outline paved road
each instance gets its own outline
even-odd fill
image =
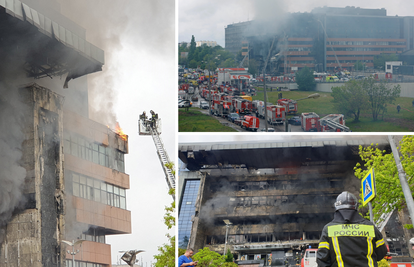
[[[221,124],[228,126],[238,131],[239,132],[252,132],[245,129],[243,129],[239,126],[235,124],[230,122],[226,119],[218,116],[211,116],[217,119]],[[281,125],[268,125],[268,128],[274,128],[275,132],[283,132],[285,131],[285,127],[282,123]],[[294,125],[290,125],[290,131],[293,132],[303,132],[303,131],[300,125],[298,126]],[[259,128],[258,132],[262,132],[260,131],[265,128],[265,120],[263,119],[259,119],[260,121]],[[200,103],[200,100],[204,100],[198,94],[198,97],[199,101],[193,103],[193,107],[196,107],[201,108],[199,107]],[[200,111],[204,114],[208,115],[208,109],[200,109]]]

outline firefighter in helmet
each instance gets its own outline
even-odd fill
[[[335,207],[334,219],[324,227],[322,233],[317,253],[317,262],[319,267],[324,267],[331,266],[335,267],[361,266],[378,267],[377,262],[384,258],[387,253],[387,249],[384,242],[382,235],[373,223],[360,216],[357,210],[358,206],[358,199],[351,193],[344,191],[338,196],[334,205]]]
[[[156,128],[156,119],[158,118],[158,114],[157,114],[152,110],[150,110],[151,116],[151,126],[152,128]]]

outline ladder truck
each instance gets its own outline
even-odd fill
[[[175,177],[171,170],[165,165],[171,162],[170,161],[160,136],[161,132],[161,120],[155,112],[151,110],[150,112],[151,114],[149,119],[144,111],[139,117],[138,125],[139,131],[139,135],[151,135],[157,150],[157,153],[162,166],[164,172],[166,176],[166,181],[169,189],[175,188]]]

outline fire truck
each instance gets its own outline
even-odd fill
[[[247,114],[241,122],[241,128],[245,128],[246,130],[257,131],[259,127],[260,122],[259,118],[258,118],[254,116],[249,116]]]
[[[267,106],[267,115],[268,123],[272,125],[273,124],[283,123],[285,121],[286,117],[286,110],[284,106],[274,105],[271,105]]]
[[[349,127],[345,126],[345,120],[343,114],[330,114],[322,118],[319,117],[319,115],[313,112],[307,113],[301,113],[301,126],[304,132],[305,131],[330,132],[348,132],[350,131]]]
[[[252,103],[252,112],[254,112],[258,111],[258,106],[264,106],[264,101],[257,100],[253,100]]]
[[[312,131],[318,131],[319,115],[318,115],[314,112],[310,112],[306,113],[302,113],[301,116],[301,126],[304,132]]]
[[[248,100],[242,99],[234,99],[234,102],[232,99],[232,104],[235,111],[240,114],[245,114],[251,112],[252,108],[252,102]]]
[[[221,101],[219,106],[218,107],[218,114],[216,115],[224,117],[228,114],[230,113],[231,107],[231,101],[227,100],[222,100],[224,101]]]
[[[345,122],[344,115],[342,114],[329,114],[319,120],[319,127],[318,131],[323,132],[350,132],[350,131],[349,127],[345,126]]]
[[[278,99],[278,105],[285,106],[288,115],[289,114],[296,114],[298,110],[297,101],[291,99],[281,98],[283,99]]]
[[[305,252],[305,254],[301,261],[301,267],[316,267],[318,266],[316,260],[317,249],[306,249]]]

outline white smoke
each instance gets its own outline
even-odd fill
[[[14,210],[21,205],[24,198],[22,198],[22,192],[26,175],[26,170],[21,166],[22,150],[22,144],[25,138],[23,130],[24,126],[24,112],[26,105],[22,104],[18,97],[18,90],[0,82],[0,128],[2,129],[0,132],[0,228],[4,227],[10,219]],[[3,240],[4,230],[0,230],[0,244]]]

